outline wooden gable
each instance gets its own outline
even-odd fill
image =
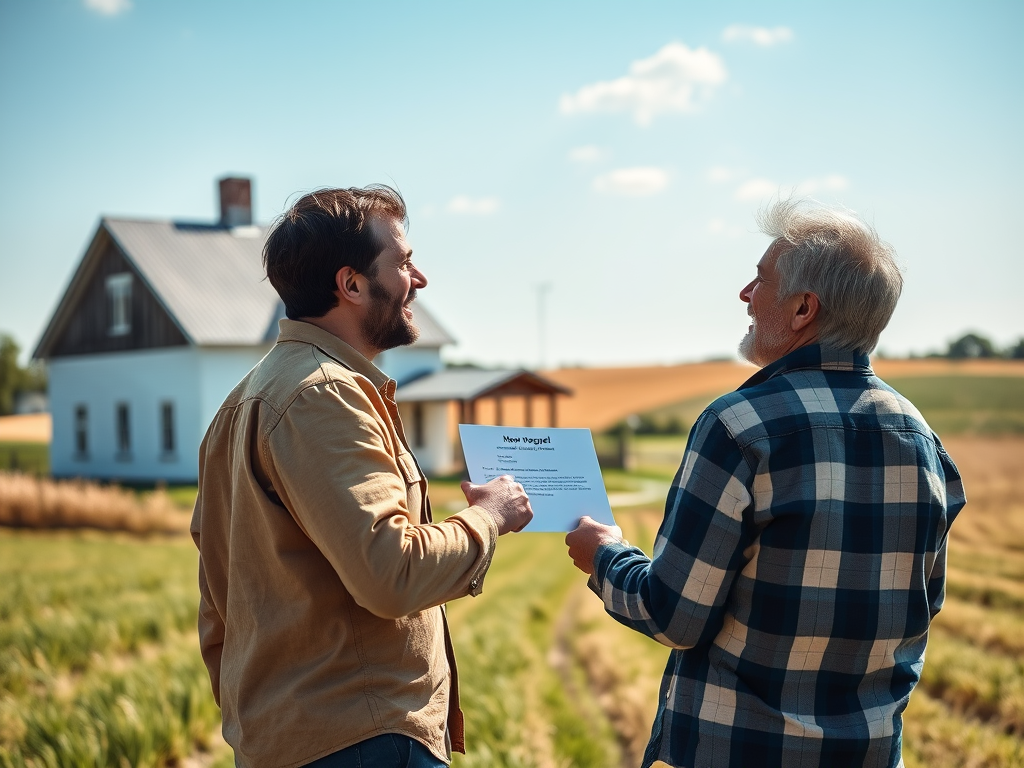
[[[105,228],[101,226],[65,294],[51,323],[39,345],[36,357],[57,357],[182,346],[190,343],[177,324]],[[127,303],[126,327],[115,328],[114,308],[109,294],[108,281],[112,276],[130,274],[130,299]]]

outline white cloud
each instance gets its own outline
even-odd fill
[[[833,174],[822,177],[806,179],[791,187],[784,188],[775,182],[765,178],[753,178],[742,183],[735,191],[734,198],[739,201],[762,200],[776,195],[783,196],[789,194],[805,196],[825,192],[832,192],[844,190],[850,186],[847,178],[838,174]]]
[[[655,167],[635,167],[619,169],[595,178],[593,182],[593,188],[599,192],[627,196],[649,196],[659,193],[667,187],[669,182],[669,175],[666,170]]]
[[[761,178],[754,178],[745,182],[738,187],[734,196],[736,200],[743,201],[758,200],[778,194],[780,189],[779,185],[769,179]]]
[[[807,179],[798,184],[797,191],[801,194],[809,195],[824,191],[839,191],[844,190],[849,187],[849,182],[847,178],[841,175],[835,174],[823,177]]]
[[[462,215],[489,215],[495,213],[498,209],[500,205],[499,200],[493,197],[471,198],[465,195],[457,195],[450,200],[446,207],[447,212]]]
[[[727,42],[749,41],[763,47],[769,47],[777,44],[790,42],[794,37],[793,31],[789,27],[780,26],[773,29],[743,25],[731,25],[722,32],[722,39]]]
[[[740,227],[735,225],[731,225],[725,218],[719,217],[711,218],[707,223],[707,231],[712,235],[719,237],[737,238],[744,234],[744,230]]]
[[[710,182],[718,184],[730,181],[740,175],[738,171],[720,166],[710,168],[707,172],[706,177]]]
[[[608,154],[606,150],[596,145],[587,145],[571,149],[568,154],[569,159],[574,162],[585,164],[596,162],[602,159]]]
[[[630,112],[638,124],[647,126],[658,114],[672,112],[691,112],[728,78],[721,57],[703,47],[693,50],[682,44],[674,42],[665,46],[649,58],[635,61],[630,65],[629,74],[614,80],[597,82],[580,88],[575,94],[564,94],[560,101],[560,111],[565,114],[596,112]]]
[[[132,0],[85,0],[85,6],[90,10],[95,11],[103,15],[113,16],[132,9]]]

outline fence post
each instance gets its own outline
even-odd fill
[[[625,419],[618,435],[618,463],[621,468],[626,471],[632,471],[635,467],[635,458],[633,449],[633,439],[635,430],[641,424],[638,415],[632,414]]]

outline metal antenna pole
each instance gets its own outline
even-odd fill
[[[551,282],[545,282],[537,285],[538,295],[538,327],[539,349],[539,368],[544,370],[547,366],[546,345],[546,316],[545,312],[546,296],[550,291],[552,287]]]

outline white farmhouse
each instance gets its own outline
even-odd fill
[[[219,405],[238,381],[271,349],[284,308],[262,270],[262,249],[267,229],[252,224],[250,181],[228,177],[220,181],[221,220],[216,225],[103,217],[33,356],[47,361],[53,432],[50,452],[51,470],[54,477],[81,477],[139,483],[197,481],[199,444]],[[456,423],[477,423],[477,401],[491,400],[492,423],[502,423],[503,398],[521,399],[526,426],[533,423],[532,401],[539,395],[550,403],[544,423],[556,425],[556,396],[569,391],[527,371],[445,370],[440,348],[454,341],[418,300],[412,307],[421,335],[415,344],[383,353],[374,363],[399,382],[397,396],[407,434],[424,471],[432,475],[452,473],[460,468]]]

